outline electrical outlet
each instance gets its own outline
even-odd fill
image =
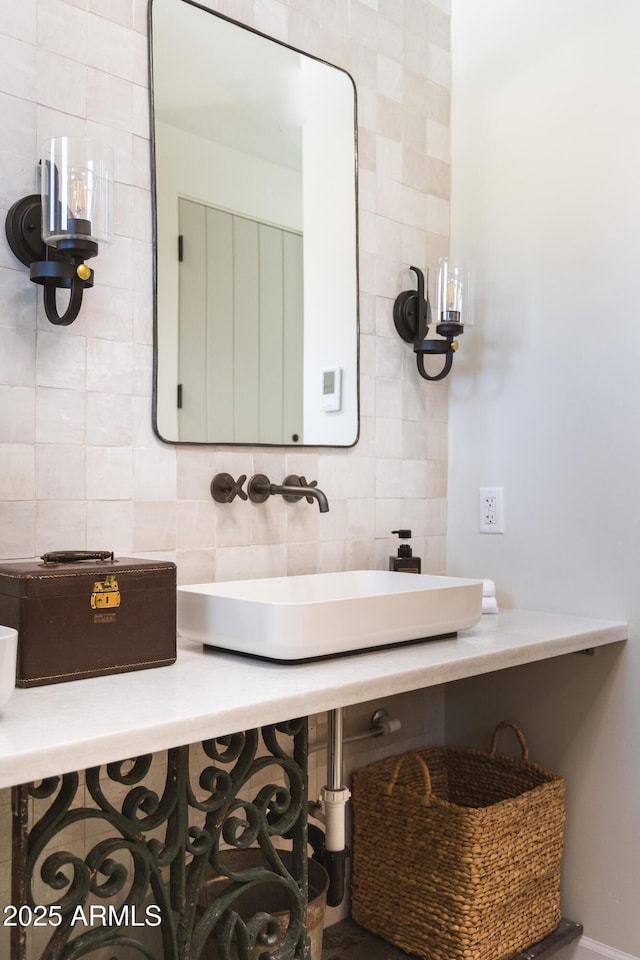
[[[503,487],[484,487],[479,489],[479,529],[481,533],[487,533],[500,534],[504,533]]]

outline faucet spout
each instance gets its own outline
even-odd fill
[[[316,481],[307,482],[304,476],[291,475],[287,476],[282,484],[273,484],[264,474],[256,474],[250,479],[247,490],[250,499],[254,502],[264,502],[270,495],[280,495],[288,502],[297,502],[304,497],[310,503],[317,501],[320,513],[324,513],[329,511],[328,499],[323,491],[318,488]]]
[[[288,477],[283,485],[271,484],[270,489],[271,494],[278,494],[283,496],[283,498],[291,502],[295,502],[305,497],[310,504],[314,499],[317,501],[320,513],[324,513],[329,511],[329,506],[327,498],[324,492],[318,488],[315,481],[309,483],[286,483],[293,478]],[[304,477],[299,479],[304,482]]]

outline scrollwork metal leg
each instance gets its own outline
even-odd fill
[[[28,824],[28,801],[29,795],[27,786],[22,785],[12,788],[12,864],[11,887],[11,905],[19,905],[26,902],[25,878],[24,870],[19,867],[26,862]],[[24,926],[17,925],[10,928],[10,942],[11,960],[26,960],[26,931]]]
[[[309,959],[305,922],[307,895],[307,720],[297,720],[203,742],[200,751],[182,747],[167,751],[166,771],[159,775],[160,755],[145,756],[86,770],[83,784],[76,772],[13,789],[13,904],[24,908],[12,933],[11,960],[37,960],[26,953],[26,927],[38,914],[47,940],[37,948],[40,960],[75,960],[109,947],[116,960],[123,955],[151,960],[204,960],[215,955],[221,960],[252,960],[261,952],[270,952],[274,960]],[[286,902],[290,920],[286,930],[265,908],[247,917],[240,901],[244,894],[261,888],[279,890]],[[77,830],[84,826],[85,850],[58,849],[63,831]],[[238,853],[252,849],[257,855],[248,866],[238,861]],[[219,894],[213,901],[205,895],[214,878]],[[36,807],[35,822],[28,826],[29,797]],[[155,926],[155,945],[145,934]]]

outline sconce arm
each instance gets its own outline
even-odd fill
[[[84,289],[93,286],[94,273],[79,257],[73,259],[80,259],[80,263],[61,261],[55,259],[32,262],[30,270],[30,279],[44,287],[44,304],[46,315],[50,322],[56,325],[69,325],[76,319],[81,308]],[[70,289],[70,294],[66,309],[62,315],[59,315],[56,298],[56,292],[58,288]],[[85,256],[95,255],[88,252]]]
[[[449,373],[452,367],[454,351],[450,343],[448,345],[449,349],[445,351],[441,351],[445,356],[445,361],[441,370],[438,374],[432,375],[428,374],[425,367],[424,357],[426,352],[416,352],[417,366],[420,376],[426,380],[431,381],[437,381],[445,378]]]
[[[58,311],[56,299],[56,293],[57,285],[54,280],[46,280],[44,283],[44,306],[46,315],[50,322],[56,325],[70,325],[77,317],[81,307],[84,288],[84,283],[80,280],[73,280],[71,284],[71,291],[67,306],[61,317]]]
[[[416,341],[423,341],[427,335],[429,326],[431,322],[431,309],[428,294],[428,284],[425,298],[425,279],[422,269],[412,266],[409,268],[416,274],[417,280],[416,303],[417,324],[416,335]]]

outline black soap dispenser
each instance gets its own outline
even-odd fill
[[[402,544],[398,547],[397,556],[389,556],[389,570],[416,574],[420,574],[421,570],[421,558],[413,556],[412,549],[409,544]],[[411,538],[412,532],[408,529],[393,530],[392,534],[396,534],[403,540]]]

